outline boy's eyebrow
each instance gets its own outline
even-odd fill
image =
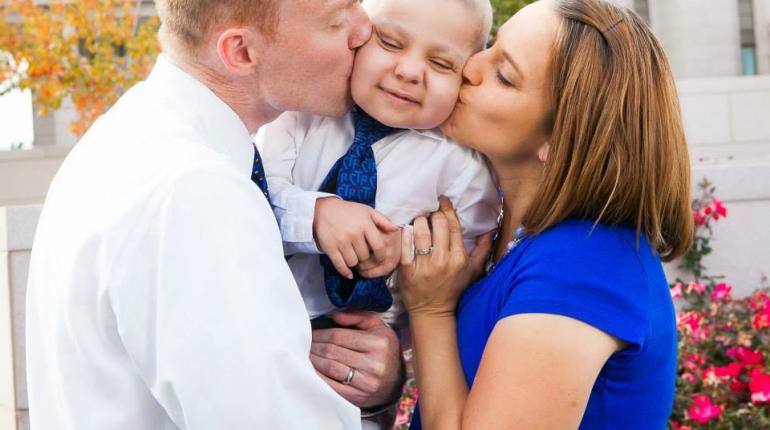
[[[519,68],[517,63],[515,62],[513,58],[507,51],[501,49],[503,57],[511,64],[517,74],[521,77],[523,77],[523,74],[521,73],[521,69]]]
[[[402,36],[409,36],[412,34],[399,24],[391,21],[383,21],[374,27],[380,28],[384,26],[398,33]],[[454,56],[457,60],[464,58],[461,52],[453,48],[449,45],[445,44],[433,45],[436,47],[434,50],[440,53],[445,53],[451,56]]]

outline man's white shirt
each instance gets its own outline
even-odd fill
[[[37,231],[32,254],[27,297],[27,368],[31,426],[37,429],[334,429],[361,428],[359,409],[337,395],[315,372],[309,360],[311,337],[307,313],[291,273],[284,260],[279,229],[268,202],[250,178],[253,158],[252,139],[240,118],[209,89],[161,56],[149,78],[128,91],[89,131],[64,162],[49,191]]]
[[[317,191],[335,162],[344,155],[353,142],[354,130],[351,113],[335,118],[286,111],[275,121],[261,128],[256,135],[256,141],[263,159],[275,214],[279,223],[290,268],[296,279],[311,317],[323,315],[336,309],[325,292],[323,271],[318,258],[319,250],[314,240],[313,225],[316,199],[334,195]],[[500,205],[500,199],[490,173],[481,155],[448,139],[436,130],[403,130],[382,139],[372,145],[377,168],[378,184],[374,208],[398,225],[410,223],[416,216],[429,214],[438,209],[438,196],[445,195],[452,201],[460,219],[467,249],[472,249],[476,237],[496,228]],[[388,317],[402,310],[397,300]]]

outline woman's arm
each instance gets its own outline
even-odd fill
[[[442,216],[432,216],[433,237],[424,219],[415,221],[415,245],[418,249],[433,245],[433,254],[416,258],[413,262],[402,261],[402,284],[404,299],[410,314],[423,428],[428,430],[483,429],[573,429],[578,427],[598,373],[612,354],[623,347],[622,343],[606,333],[575,319],[549,314],[526,314],[512,316],[499,321],[488,341],[472,390],[468,392],[460,362],[456,338],[456,324],[453,310],[461,293],[469,279],[468,272],[477,270],[479,255],[472,255],[470,261],[458,252],[459,226],[449,204],[442,200]]]

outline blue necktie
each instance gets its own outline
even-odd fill
[[[354,140],[348,150],[333,166],[320,187],[320,191],[332,193],[347,201],[365,204],[374,208],[377,186],[376,161],[371,147],[374,143],[400,130],[385,125],[371,117],[358,107],[352,110],[355,131]],[[383,312],[389,309],[393,300],[383,277],[368,279],[355,274],[352,281],[339,275],[328,256],[322,254],[320,258],[324,271],[324,277],[327,294],[332,303],[338,308],[360,309]]]
[[[254,183],[255,182],[270,203],[270,198],[269,194],[268,185],[261,157],[257,148],[255,144],[254,149],[254,159],[251,178]]]

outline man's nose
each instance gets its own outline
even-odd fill
[[[351,50],[356,49],[365,44],[370,39],[372,32],[372,25],[367,14],[359,4],[356,9],[356,14],[353,23],[353,27],[349,39],[349,47]]]

